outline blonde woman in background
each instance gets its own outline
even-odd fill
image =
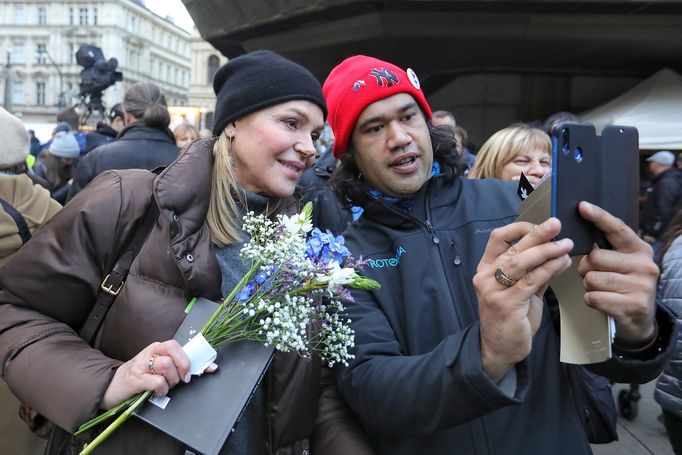
[[[173,131],[177,147],[181,150],[187,145],[196,140],[200,138],[199,133],[195,127],[187,123],[183,123],[175,127]]]
[[[551,172],[551,152],[552,148],[550,138],[543,130],[523,124],[514,124],[495,133],[484,143],[477,155],[475,163],[468,175],[470,179],[494,178],[509,181],[519,181],[521,173],[525,174],[531,184],[535,185],[541,180],[543,176]]]

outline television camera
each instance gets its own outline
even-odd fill
[[[122,81],[123,77],[122,72],[116,70],[118,63],[117,59],[113,58],[106,60],[100,47],[89,45],[82,45],[76,53],[76,63],[84,68],[80,73],[81,79],[79,95],[82,103],[86,105],[83,119],[81,123],[85,126],[93,113],[97,113],[98,120],[105,118],[105,111],[102,101],[102,95],[104,90],[118,81]],[[87,97],[87,104],[85,101]]]

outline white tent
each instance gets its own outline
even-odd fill
[[[639,130],[640,149],[645,150],[682,150],[682,76],[667,68],[659,71],[630,90],[605,104],[580,115],[582,121],[594,124],[598,131],[610,124],[633,126]]]

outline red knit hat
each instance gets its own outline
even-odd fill
[[[399,93],[409,93],[418,102],[428,119],[432,117],[431,110],[420,87],[419,80],[412,69],[404,70],[395,65],[375,58],[362,55],[356,55],[345,60],[335,67],[328,76],[323,86],[323,92],[327,102],[328,112],[328,121],[334,133],[335,139],[333,153],[336,158],[341,158],[345,152],[357,119],[365,108],[372,103]]]

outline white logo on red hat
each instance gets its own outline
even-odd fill
[[[406,72],[407,72],[408,78],[412,85],[418,90],[420,90],[420,82],[415,72],[410,68],[408,68]]]
[[[358,80],[354,83],[353,87],[353,91],[356,92],[363,86],[365,85],[365,84],[364,80]]]

